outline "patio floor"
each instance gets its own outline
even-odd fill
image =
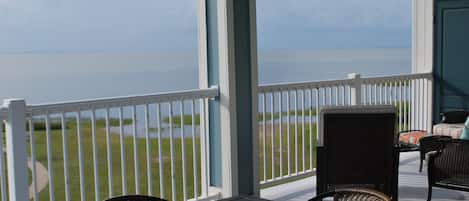
[[[406,153],[402,153],[400,157],[399,180],[399,201],[419,201],[426,200],[427,194],[427,179],[425,170],[421,173],[418,172],[419,162],[418,158],[419,158],[418,152],[410,152]],[[304,201],[315,196],[315,191],[316,177],[311,177],[305,179],[261,190],[261,197],[271,200],[286,201]],[[450,190],[439,188],[433,188],[433,192],[432,201],[469,200],[469,193],[465,192]]]

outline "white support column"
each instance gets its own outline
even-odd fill
[[[434,0],[413,0],[412,4],[413,8],[412,35],[412,73],[424,73],[433,72],[433,65],[434,57],[433,53],[434,43],[433,37],[434,33]],[[433,81],[430,77],[427,82],[423,83],[426,85],[428,96],[423,98],[427,98],[428,107],[426,108],[425,117],[428,126],[427,128],[430,132],[431,130],[434,115],[433,114]],[[416,112],[415,106],[411,108],[411,114]],[[411,94],[411,96],[415,96],[417,94]]]
[[[6,132],[6,140],[8,171],[8,177],[9,199],[11,201],[24,201],[29,200],[28,181],[27,156],[27,152],[26,115],[26,105],[24,99],[11,99],[4,101],[4,106],[8,108],[8,119],[5,126]]]
[[[361,105],[361,76],[360,74],[352,73],[350,74],[348,74],[348,78],[353,80],[353,84],[349,87],[351,88],[350,95],[351,101],[351,105]]]
[[[412,33],[412,73],[424,73],[433,71],[433,28],[434,12],[433,14],[434,6],[434,0],[413,0],[413,10]]]
[[[223,197],[230,197],[238,194],[238,182],[237,178],[238,172],[237,166],[238,162],[237,137],[237,115],[235,111],[237,110],[236,97],[235,57],[234,50],[233,3],[231,0],[218,0],[218,30],[220,61],[219,59],[220,97],[220,115],[221,119],[220,124],[221,133],[224,133],[221,137],[222,151],[222,167]]]

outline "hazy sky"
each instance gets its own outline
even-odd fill
[[[27,0],[0,0],[0,52],[69,52],[124,51],[167,51],[192,50],[197,48],[196,25],[196,0]],[[411,0],[258,0],[258,16],[259,46],[261,50],[286,49],[349,48],[410,47],[411,31]]]

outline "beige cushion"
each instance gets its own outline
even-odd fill
[[[451,136],[452,138],[459,139],[462,132],[464,128],[464,124],[463,123],[459,124],[453,124],[441,123],[433,126],[433,134],[436,135],[440,135]]]

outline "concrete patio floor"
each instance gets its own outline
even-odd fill
[[[410,152],[406,153],[402,153],[400,157],[399,180],[399,201],[422,201],[427,199],[427,178],[425,169],[422,173],[418,173],[419,161],[419,157],[418,152]],[[285,184],[261,190],[261,197],[266,199],[280,201],[304,201],[315,196],[315,190],[316,178],[313,177],[308,178]],[[465,192],[450,190],[439,188],[433,188],[433,192],[432,201],[444,201],[465,200],[469,200],[469,193]]]

